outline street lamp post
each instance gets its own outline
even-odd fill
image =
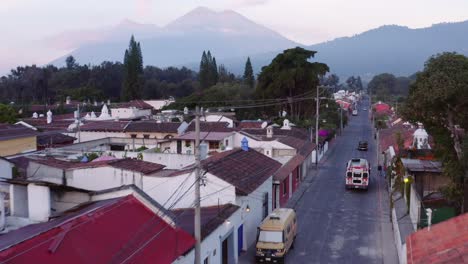
[[[315,139],[316,149],[316,154],[315,156],[316,160],[315,159],[316,166],[316,170],[318,167],[318,159],[319,151],[318,147],[319,127],[319,108],[320,104],[319,91],[319,86],[317,86],[316,93],[316,120],[315,125],[316,135]]]

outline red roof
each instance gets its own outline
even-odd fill
[[[234,131],[234,129],[228,127],[229,123],[227,122],[200,122],[200,131],[203,132],[230,132]],[[195,122],[191,122],[187,128],[186,131],[187,132],[195,131]]]
[[[90,121],[81,126],[80,129],[82,131],[94,131],[113,132],[125,132],[125,129],[130,122],[131,121]]]
[[[383,103],[378,103],[374,104],[374,109],[375,109],[377,113],[389,113],[391,112],[391,108],[390,105]]]
[[[111,108],[129,108],[146,109],[153,109],[153,107],[147,103],[142,100],[132,100],[132,101],[121,103],[111,106]]]
[[[413,233],[406,238],[407,252],[407,264],[426,263],[468,263],[468,213],[465,214],[458,216],[432,226],[430,231],[426,228]]]
[[[37,135],[38,134],[35,130],[25,127],[21,125],[15,125],[0,123],[0,141],[4,140],[8,140],[20,138],[32,137]]]
[[[397,142],[397,138],[396,136],[399,131],[401,137],[404,141],[404,148],[407,149],[411,147],[413,143],[413,136],[415,129],[413,128],[408,128],[402,125],[398,124],[389,128],[380,130],[379,135],[379,139],[380,149],[383,151],[387,150],[391,145],[397,153],[399,151]]]
[[[262,128],[262,124],[266,121],[242,121],[238,124],[237,128],[242,129],[260,129]]]
[[[45,223],[31,225],[8,233],[2,236],[0,243],[0,262],[15,263],[65,263],[69,264],[80,263],[155,263],[171,263],[179,257],[186,253],[194,246],[195,240],[185,231],[161,218],[161,212],[156,213],[146,206],[132,194],[124,197],[95,202],[68,212],[65,216]]]

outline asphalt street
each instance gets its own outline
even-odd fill
[[[371,127],[368,110],[363,112],[363,108],[370,109],[367,100],[363,100],[359,108],[358,116],[350,116],[348,125],[345,129],[343,135],[336,138],[331,149],[320,163],[318,172],[296,206],[298,217],[299,229],[294,249],[289,252],[286,258],[285,263],[398,263],[397,255],[391,226],[388,193],[385,187],[385,180],[378,175],[376,160],[376,143]],[[366,158],[370,163],[372,167],[369,190],[345,190],[345,170],[347,161],[352,158]],[[358,151],[357,147],[360,140],[367,140],[369,144],[369,151]]]

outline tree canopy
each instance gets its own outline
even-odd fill
[[[16,122],[16,118],[17,114],[13,108],[11,106],[3,104],[0,104],[0,123],[9,123],[11,124]]]
[[[389,102],[393,100],[398,97],[403,97],[408,94],[409,86],[412,81],[410,77],[396,77],[392,74],[387,73],[383,73],[373,77],[373,78],[368,85],[368,90],[371,95],[375,96],[377,100]]]
[[[294,97],[302,97],[305,95],[311,95],[316,90],[319,83],[319,77],[325,75],[329,70],[328,66],[323,63],[309,61],[316,53],[316,51],[312,51],[298,47],[286,50],[282,53],[276,56],[268,66],[263,67],[261,72],[258,77],[258,82],[256,90],[257,97],[261,99],[285,99],[290,98],[289,107],[289,113],[292,118],[300,118],[314,111],[309,102],[295,100]],[[276,113],[278,109],[269,109]]]
[[[445,53],[431,57],[426,63],[423,71],[417,74],[416,81],[410,86],[409,95],[402,113],[408,120],[415,122],[422,122],[426,128],[436,141],[436,155],[444,161],[445,174],[453,178],[453,187],[448,189],[447,193],[455,199],[460,196],[463,185],[463,180],[467,178],[468,165],[465,158],[468,152],[468,148],[464,148],[463,141],[467,142],[466,131],[468,124],[468,57],[454,53]]]
[[[204,51],[203,52],[200,64],[199,75],[199,80],[201,89],[206,89],[214,85],[218,82],[218,69],[215,57],[212,56],[210,50],[206,51],[208,52]]]

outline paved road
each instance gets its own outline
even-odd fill
[[[297,204],[296,209],[298,215],[299,231],[296,239],[295,248],[286,256],[286,263],[398,263],[389,214],[389,202],[384,179],[377,177],[376,146],[368,115],[368,111],[359,111],[359,116],[350,116],[350,121],[342,136],[336,139],[333,147],[321,162],[319,171],[309,188]],[[370,186],[368,191],[345,190],[344,183],[346,161],[354,157],[362,157],[368,159],[372,167]],[[360,152],[356,149],[359,140],[368,140],[370,149],[366,152]],[[369,108],[367,101],[363,101],[360,110],[364,107]]]

